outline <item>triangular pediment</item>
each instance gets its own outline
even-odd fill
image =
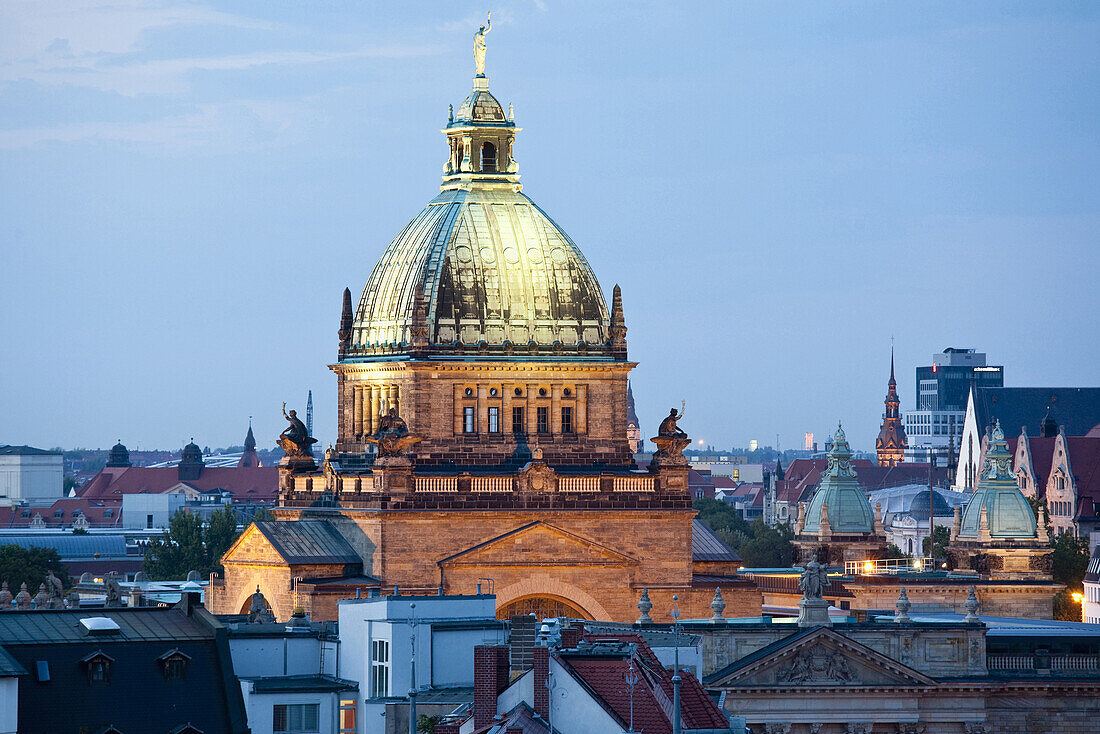
[[[241,535],[231,546],[222,557],[222,563],[245,563],[269,565],[289,565],[281,556],[277,550],[255,524],[250,524]]]
[[[441,565],[449,567],[480,566],[609,566],[636,565],[636,560],[607,546],[544,522],[539,521],[528,524],[478,544],[440,561]]]
[[[759,650],[707,677],[707,686],[766,687],[797,687],[922,686],[936,684],[933,679],[829,628],[819,627],[797,633]]]

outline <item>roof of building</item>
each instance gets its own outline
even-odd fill
[[[518,731],[522,734],[548,734],[549,730],[548,722],[540,716],[525,702],[521,702],[501,716],[500,720],[495,721],[490,725],[479,730],[475,730],[475,734],[513,734]]]
[[[623,682],[631,663],[629,645],[637,645],[633,663],[640,680],[633,693],[633,717],[635,729],[650,734],[672,733],[672,726],[665,706],[673,698],[672,672],[666,669],[641,636],[634,633],[600,633],[581,637],[587,644],[574,651],[562,650],[556,658],[587,687],[606,711],[624,725],[629,723],[631,712],[631,691]],[[681,701],[682,718],[685,729],[728,728],[728,722],[715,702],[691,673],[681,670]]]
[[[929,487],[925,484],[910,484],[906,485],[873,491],[869,493],[869,500],[872,505],[881,504],[884,517],[888,514],[907,514],[918,520],[927,521],[929,514]],[[969,499],[970,495],[938,488],[933,489],[935,513],[936,517],[953,517],[954,507],[964,505]]]
[[[0,545],[13,544],[25,548],[55,548],[63,561],[97,558],[105,559],[125,557],[127,553],[125,537],[118,535],[95,534],[75,535],[69,533],[49,533],[47,534],[8,534],[0,535]]]
[[[834,533],[871,533],[874,526],[874,515],[866,496],[851,468],[851,452],[842,428],[838,426],[828,458],[828,466],[806,511],[804,529],[805,533],[818,533],[821,528],[823,507],[825,507],[829,525]]]
[[[696,518],[692,524],[692,556],[694,561],[720,561],[741,562],[741,557],[718,538],[714,531],[702,521]]]
[[[0,456],[61,456],[63,452],[57,451],[45,450],[24,445],[0,445]]]
[[[278,469],[274,467],[202,467],[197,477],[184,480],[180,479],[179,467],[112,467],[104,469],[79,490],[80,498],[101,500],[108,499],[121,500],[124,495],[141,493],[160,494],[183,484],[199,492],[218,490],[229,492],[235,502],[270,502],[276,500],[278,493]]]
[[[1086,583],[1100,583],[1100,543],[1093,549],[1084,579]]]
[[[253,681],[253,692],[266,694],[285,693],[312,693],[337,692],[351,690],[358,690],[358,682],[346,680],[329,675],[289,675],[245,679]]]
[[[298,520],[296,521],[261,521],[254,524],[258,531],[262,533],[287,564],[294,565],[333,563],[355,564],[363,561],[349,544],[331,524],[322,520]]]
[[[105,528],[119,526],[122,509],[121,502],[105,500],[100,501],[83,498],[61,498],[53,501],[49,506],[14,506],[0,507],[0,529],[7,529],[32,526],[36,515],[40,516],[45,527],[69,527],[82,516],[91,528]]]
[[[0,677],[10,677],[24,675],[28,674],[25,668],[16,661],[4,648],[0,647]]]
[[[0,645],[42,645],[64,643],[87,643],[91,641],[168,641],[213,639],[215,628],[195,617],[175,608],[142,607],[138,608],[105,608],[51,611],[7,611],[0,615]],[[119,633],[101,637],[91,635],[81,622],[82,618],[106,618],[118,625]]]
[[[995,539],[1037,539],[1037,521],[1026,498],[1021,492],[1011,467],[1012,457],[998,422],[993,431],[985,453],[985,459],[975,491],[962,513],[960,537],[972,538],[980,536],[983,509],[990,536]]]
[[[974,409],[977,426],[981,431],[999,419],[1004,435],[1009,438],[1017,438],[1024,427],[1031,433],[1038,435],[1041,423],[1049,412],[1068,436],[1083,436],[1100,423],[1100,388],[1046,387],[979,387],[974,390]]]

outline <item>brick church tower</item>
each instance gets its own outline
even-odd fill
[[[885,400],[885,411],[882,425],[876,441],[876,449],[879,466],[895,466],[904,461],[904,453],[907,446],[907,440],[900,413],[900,401],[897,391],[897,385],[894,374],[894,359],[893,348],[891,348],[891,363],[887,394]]]
[[[645,471],[637,469],[630,440],[641,442],[629,398],[626,328],[621,290],[613,287],[610,309],[587,259],[568,235],[522,191],[513,147],[519,128],[489,90],[489,79],[479,72],[470,92],[442,129],[448,144],[440,191],[390,242],[367,279],[356,306],[344,290],[335,373],[338,385],[338,439],[319,469],[307,455],[281,465],[277,521],[252,524],[223,558],[225,577],[212,585],[213,609],[236,614],[259,586],[279,620],[301,605],[316,619],[334,619],[336,600],[379,589],[415,593],[495,593],[500,617],[523,613],[633,622],[645,589],[656,619],[666,618],[675,593],[685,617],[711,617],[716,587],[720,587],[731,615],[758,616],[762,599],[751,582],[736,576],[740,559],[694,517],[681,447],[688,440],[670,416],[659,431],[666,446]]]

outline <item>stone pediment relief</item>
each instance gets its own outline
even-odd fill
[[[223,556],[223,561],[242,563],[262,563],[268,565],[286,565],[286,563],[264,535],[255,525],[250,525],[234,543]]]
[[[743,666],[734,663],[727,674],[720,673],[708,681],[708,685],[745,687],[764,686],[772,687],[871,686],[899,686],[908,687],[935,684],[934,680],[867,647],[826,628],[819,628],[807,635],[793,635],[800,638],[784,645],[782,640],[756,653],[756,659]]]
[[[552,525],[540,521],[526,525],[474,546],[442,560],[439,564],[449,567],[495,566],[609,566],[637,565],[637,560],[613,549]]]

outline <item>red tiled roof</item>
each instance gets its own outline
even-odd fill
[[[587,641],[612,639],[637,644],[635,669],[639,676],[639,682],[634,691],[634,729],[649,734],[667,734],[671,732],[672,673],[664,668],[641,636],[636,633],[595,633],[583,635]],[[569,655],[557,659],[571,669],[596,695],[604,707],[625,725],[630,723],[630,690],[623,680],[629,668],[629,660],[614,655]],[[728,722],[712,698],[708,695],[694,676],[681,670],[681,710],[684,729],[728,728]]]
[[[711,480],[716,489],[724,489],[737,487],[738,483],[729,476],[719,475],[713,475]]]
[[[1065,437],[1066,447],[1069,457],[1069,466],[1075,478],[1079,503],[1088,500],[1089,507],[1081,507],[1080,514],[1089,515],[1093,514],[1092,503],[1100,503],[1100,437]],[[1032,469],[1037,483],[1037,493],[1040,498],[1045,498],[1046,487],[1053,463],[1054,449],[1057,438],[1028,437],[1028,448],[1031,454]]]
[[[93,499],[121,499],[123,495],[143,493],[158,494],[163,493],[181,484],[185,484],[200,492],[222,490],[231,493],[235,502],[272,502],[278,497],[278,469],[274,467],[204,467],[198,478],[180,482],[177,468],[122,467],[118,468],[106,468],[79,491],[82,498]]]
[[[0,528],[29,527],[36,513],[41,516],[47,527],[71,526],[82,512],[90,527],[114,527],[120,523],[121,511],[121,501],[97,501],[82,497],[57,499],[51,506],[28,507],[24,506],[8,507],[0,507]]]

